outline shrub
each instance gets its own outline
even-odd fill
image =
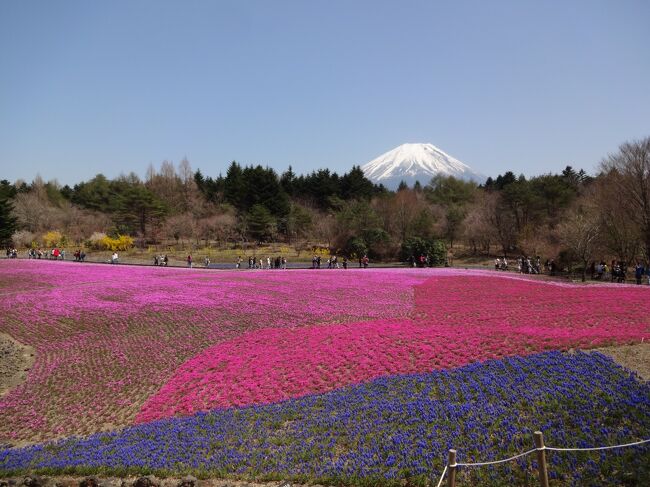
[[[60,245],[65,245],[65,237],[61,232],[57,231],[49,231],[43,235],[43,240],[44,246],[48,248],[53,247],[62,246]]]
[[[103,250],[104,248],[103,242],[107,235],[101,232],[94,232],[90,237],[86,243],[88,247],[99,250]]]
[[[400,256],[402,261],[407,261],[412,256],[418,259],[421,254],[429,257],[429,264],[432,266],[442,265],[445,263],[447,251],[443,241],[432,239],[425,239],[418,237],[410,237],[403,242]]]
[[[345,248],[346,254],[353,258],[358,258],[363,256],[368,253],[368,248],[363,238],[359,237],[351,237],[347,242]]]
[[[134,241],[132,237],[125,235],[120,235],[116,238],[109,237],[105,234],[96,231],[90,238],[88,242],[88,245],[93,248],[99,250],[122,251],[128,250],[134,246]]]
[[[134,241],[132,237],[125,235],[118,235],[118,238],[112,238],[107,236],[102,239],[103,244],[107,250],[116,251],[124,251],[129,249],[134,246]]]

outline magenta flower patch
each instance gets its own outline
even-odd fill
[[[489,276],[445,273],[415,287],[415,308],[410,320],[383,320],[291,329],[270,328],[250,333],[212,347],[183,365],[160,391],[146,402],[135,421],[141,422],[219,408],[276,402],[313,393],[320,393],[379,377],[458,367],[472,362],[507,356],[520,356],[553,349],[585,348],[640,340],[650,334],[649,320],[637,309],[647,290],[627,287],[615,289],[597,286],[563,286],[527,280]]]

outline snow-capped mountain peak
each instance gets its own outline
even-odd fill
[[[470,167],[429,143],[405,143],[385,153],[361,167],[367,178],[376,183],[381,183],[390,189],[395,189],[402,180],[411,185],[417,180],[422,184],[428,183],[433,176],[440,174],[466,180],[473,180],[481,184],[486,178],[473,171]]]

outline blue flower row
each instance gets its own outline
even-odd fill
[[[281,477],[356,483],[390,483],[405,479],[421,484],[442,474],[448,448],[458,449],[458,462],[489,461],[532,448],[532,431],[543,430],[548,446],[574,447],[619,444],[650,436],[650,387],[602,354],[550,352],[527,357],[487,361],[452,370],[387,378],[330,392],[268,405],[214,411],[184,418],[174,418],[82,438],[72,438],[24,448],[0,451],[0,469],[8,471],[50,468],[90,467],[105,470],[131,468],[148,470],[199,471],[252,478]],[[548,452],[551,476],[566,485],[606,484],[617,485],[624,481],[640,481],[650,475],[650,449],[644,446],[627,450],[575,454]],[[459,482],[485,485],[520,484],[534,475],[535,455],[498,467],[467,468],[459,474]]]

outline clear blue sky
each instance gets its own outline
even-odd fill
[[[650,136],[650,1],[389,1],[230,1],[98,1],[0,1],[0,178],[30,180],[37,174],[71,184],[102,172],[111,178],[131,170],[143,176],[150,162],[157,166],[166,159],[178,162],[186,155],[194,168],[215,176],[232,161],[268,165],[282,171],[290,164],[300,173],[324,166],[342,173],[404,142],[430,142],[488,176],[511,170],[529,175],[559,171],[567,164],[593,172],[601,159],[624,141]]]

